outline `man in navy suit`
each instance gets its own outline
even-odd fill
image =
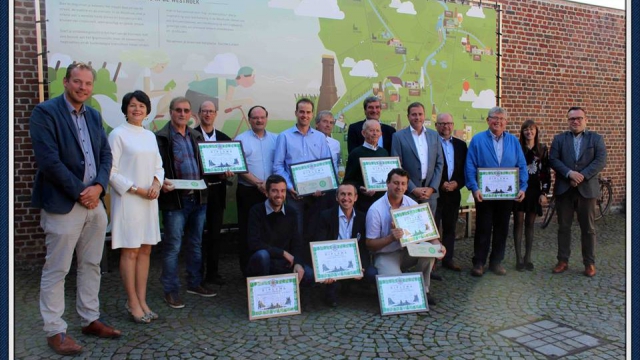
[[[575,210],[577,212],[581,233],[583,263],[585,267],[584,276],[591,277],[596,275],[595,262],[595,249],[596,235],[594,222],[598,196],[600,195],[598,176],[606,164],[607,151],[602,136],[594,132],[586,130],[586,111],[580,107],[571,107],[567,114],[569,130],[554,137],[549,155],[550,164],[556,173],[556,177],[554,189],[559,227],[558,232],[558,262],[552,273],[561,273],[567,270],[570,253],[571,237],[571,227]]]
[[[107,223],[106,211],[102,201],[108,182],[112,164],[112,155],[102,123],[101,115],[95,110],[83,104],[91,97],[96,74],[90,65],[75,62],[68,67],[63,82],[64,94],[35,106],[30,118],[30,132],[37,167],[32,196],[32,206],[41,209],[41,226],[45,232],[47,253],[42,273],[40,292],[40,308],[48,344],[57,354],[72,355],[82,352],[82,347],[66,334],[67,324],[62,318],[65,309],[64,294],[65,278],[70,268],[75,250],[77,261],[77,286],[76,309],[81,319],[83,334],[109,338],[119,337],[121,332],[101,322],[99,308],[100,266]]]
[[[227,178],[232,177],[233,173],[228,171],[224,174],[219,175],[216,181],[207,184],[208,190],[206,217],[205,227],[207,232],[202,241],[202,275],[205,283],[211,284],[224,285],[225,281],[219,274],[220,232],[222,227],[224,212],[226,205],[226,194]],[[231,139],[224,133],[215,129],[214,125],[217,114],[216,107],[212,101],[205,101],[200,106],[199,111],[200,125],[194,129],[201,133],[205,141],[231,141]]]
[[[348,151],[349,153],[354,149],[362,145],[365,140],[362,133],[364,122],[367,120],[377,120],[381,124],[382,136],[379,141],[379,145],[391,153],[392,137],[396,130],[391,126],[380,122],[381,105],[379,97],[371,96],[364,100],[363,105],[366,118],[354,123],[349,126],[347,140]]]
[[[437,224],[441,225],[441,235],[442,241],[447,250],[446,254],[442,261],[442,267],[456,271],[461,271],[460,266],[453,261],[455,238],[455,233],[461,198],[460,189],[465,185],[464,170],[465,161],[467,154],[467,146],[465,142],[452,136],[454,124],[451,114],[445,113],[437,115],[436,124],[436,128],[441,140],[444,160],[443,165],[442,175],[439,187],[439,193],[435,218]]]

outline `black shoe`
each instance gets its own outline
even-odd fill
[[[534,266],[533,263],[529,262],[528,262],[524,264],[525,268],[525,269],[529,271],[533,271],[534,270]]]
[[[226,281],[218,274],[216,274],[214,275],[205,279],[205,283],[219,285],[221,286],[226,284]]]
[[[325,304],[330,307],[334,308],[338,306],[337,298],[332,296],[329,296],[325,297]]]
[[[516,265],[516,270],[519,271],[524,271],[525,267],[525,264],[522,262],[517,262]]]
[[[432,270],[430,274],[430,279],[438,281],[443,281],[443,280],[442,276],[441,276],[434,271]]]
[[[432,295],[427,294],[427,301],[428,305],[433,306],[435,306],[437,303],[435,299]]]

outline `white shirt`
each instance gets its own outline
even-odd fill
[[[388,193],[385,193],[382,197],[372,204],[367,213],[366,220],[366,239],[376,239],[388,236],[391,232],[392,217],[390,212],[391,208],[388,198]],[[401,245],[397,240],[396,240],[376,252],[379,253],[384,253],[393,252],[400,249]],[[404,194],[400,207],[404,207],[418,204],[416,202]]]
[[[202,129],[202,134],[205,141],[210,142],[217,141],[216,138],[216,134],[215,127],[212,134],[212,136],[207,136],[209,135],[205,132],[203,128]]]
[[[411,128],[411,133],[419,156],[421,167],[421,180],[425,179],[427,174],[428,156],[428,147],[426,137],[426,130],[424,126],[423,126],[420,134],[419,135],[415,129]]]
[[[340,156],[341,150],[340,142],[339,141],[328,136],[326,138],[328,146],[329,146],[332,157],[334,164],[338,164]]]

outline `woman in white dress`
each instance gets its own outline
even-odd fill
[[[146,299],[146,292],[150,261],[151,247],[160,241],[159,215],[157,198],[164,178],[164,173],[155,135],[142,127],[142,123],[151,110],[150,99],[144,92],[137,90],[124,96],[121,108],[127,121],[113,130],[108,137],[113,156],[113,163],[110,176],[111,214],[111,223],[112,249],[121,248],[120,265],[120,272],[128,300],[125,306],[135,322],[147,324],[159,316],[149,308]]]

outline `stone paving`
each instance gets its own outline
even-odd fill
[[[163,302],[160,282],[160,262],[158,251],[154,252],[149,283],[149,305],[162,317],[150,325],[133,324],[123,307],[126,300],[117,268],[117,252],[113,253],[110,263],[111,271],[103,276],[100,296],[103,319],[125,332],[119,340],[106,340],[82,335],[74,302],[75,276],[67,276],[66,295],[68,331],[85,349],[79,358],[108,359],[431,359],[551,359],[540,352],[504,335],[532,323],[558,323],[598,340],[594,347],[561,357],[564,359],[624,359],[626,354],[626,230],[624,215],[615,214],[598,221],[597,274],[594,278],[583,277],[578,226],[574,225],[570,270],[563,274],[553,275],[550,270],[555,264],[557,225],[552,223],[545,231],[537,227],[533,252],[534,272],[517,272],[514,267],[513,239],[509,237],[505,261],[506,277],[488,273],[480,279],[469,275],[473,241],[469,238],[457,240],[455,257],[464,270],[460,273],[438,268],[444,282],[433,281],[431,290],[438,302],[426,315],[412,314],[381,316],[375,289],[364,286],[354,286],[348,296],[342,295],[339,307],[331,309],[322,303],[322,288],[301,289],[302,315],[248,321],[246,287],[234,255],[224,255],[221,262],[228,285],[217,288],[218,296],[210,299],[184,293],[185,309],[171,309]],[[15,272],[14,349],[15,359],[62,359],[47,347],[38,306],[40,270]]]

